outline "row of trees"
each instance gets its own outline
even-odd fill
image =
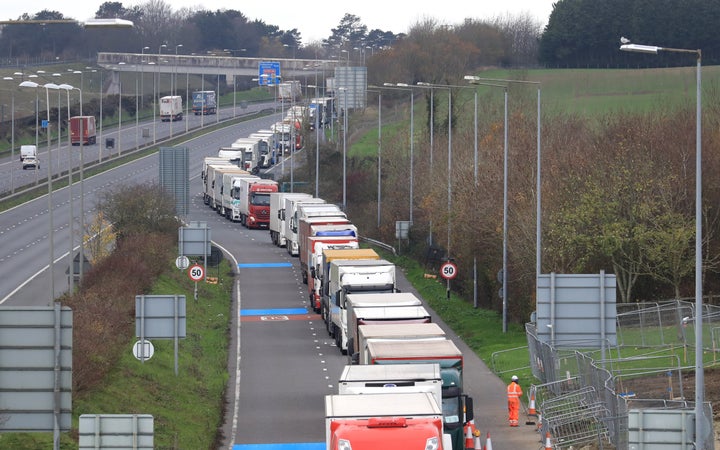
[[[561,0],[556,2],[544,31],[536,20],[526,16],[499,18],[481,21],[467,18],[462,23],[438,27],[433,18],[419,23],[413,28],[440,28],[457,39],[457,43],[487,49],[482,58],[482,64],[512,66],[587,67],[621,67],[686,65],[687,61],[674,55],[626,55],[618,51],[620,37],[625,36],[637,43],[647,43],[676,48],[703,49],[705,64],[716,64],[720,59],[720,45],[715,38],[715,25],[720,17],[720,4],[703,0],[690,0],[679,5],[671,0],[648,2],[644,0],[611,0],[600,2],[589,0]],[[92,58],[97,51],[137,52],[146,45],[153,50],[166,43],[168,48],[181,43],[183,54],[227,51],[227,55],[240,56],[323,58],[339,57],[341,50],[375,53],[403,41],[406,35],[368,28],[357,15],[346,14],[328,37],[318,42],[305,43],[298,29],[284,30],[260,20],[249,20],[242,12],[232,9],[214,11],[186,8],[175,10],[164,0],[150,0],[142,4],[126,8],[121,2],[104,2],[94,14],[99,18],[121,17],[135,22],[133,30],[86,30],[75,24],[53,24],[41,26],[16,24],[5,26],[0,35],[0,57],[11,61],[29,57],[51,59]],[[51,20],[68,19],[56,11],[44,10],[32,16],[25,14],[18,20]],[[405,61],[413,71],[413,61]],[[419,47],[416,51],[423,54],[424,47]]]
[[[611,114],[599,119],[570,114],[542,116],[542,273],[599,273],[600,269],[617,277],[619,302],[627,302],[692,297],[694,290],[694,161],[695,137],[693,104],[674,112],[658,110],[647,115]],[[448,169],[448,89],[434,89],[433,142],[430,147],[429,103],[420,94],[415,96],[414,151],[414,221],[409,243],[400,246],[421,261],[427,261],[430,237],[435,251],[453,258],[461,270],[453,286],[471,298],[474,290],[473,267],[477,263],[479,304],[500,310],[497,275],[503,260],[503,195],[504,107],[501,92],[480,93],[478,120],[478,151],[476,160],[472,91],[452,88],[452,167]],[[513,319],[526,322],[535,306],[536,218],[536,169],[537,143],[536,88],[509,85],[508,231],[509,303]],[[377,227],[377,154],[355,158],[349,164],[348,203],[352,219],[364,233],[386,242],[395,242],[395,221],[408,220],[409,94],[404,92],[405,109],[399,110],[391,91],[383,91],[382,186],[382,217]],[[720,219],[720,185],[714,177],[705,177],[703,191],[704,294],[716,294],[720,285],[718,266]],[[720,169],[718,133],[706,133],[703,138],[703,170],[709,175]],[[376,123],[377,104],[370,103],[366,111],[350,114],[351,138],[358,136],[353,127]],[[720,118],[713,110],[704,115],[706,129],[716,129]],[[341,181],[331,178],[325,188],[335,193]],[[342,163],[333,151],[322,157],[332,164]],[[388,124],[396,118],[406,124],[398,128]],[[715,93],[707,92],[710,103],[718,99]],[[452,201],[448,202],[448,179],[451,183]],[[377,130],[365,129],[368,136],[377,136]],[[329,178],[334,170],[322,170]],[[321,196],[339,202],[330,194]]]
[[[689,60],[671,54],[649,55],[628,55],[618,51],[621,37],[626,37],[636,43],[675,48],[702,49],[704,64],[718,64],[720,60],[720,46],[716,34],[716,27],[720,17],[720,3],[706,0],[691,0],[680,2],[669,0],[606,0],[602,1],[584,0],[559,0],[554,7],[540,40],[539,61],[541,65],[553,67],[636,67],[640,64],[647,67],[687,65]]]
[[[139,52],[145,45],[154,51],[165,43],[169,48],[182,43],[182,54],[225,51],[228,56],[306,57],[311,58],[337,56],[341,49],[348,50],[359,48],[380,49],[400,40],[403,36],[377,29],[369,31],[357,16],[346,14],[327,39],[313,43],[303,43],[301,34],[297,29],[285,30],[261,20],[250,20],[239,10],[227,9],[214,11],[184,8],[174,11],[170,4],[162,0],[150,0],[140,5],[127,7],[120,2],[104,2],[95,13],[96,18],[121,18],[133,21],[135,25],[132,30],[99,30],[85,29],[77,23],[25,24],[13,24],[4,26],[0,35],[0,55],[10,61],[20,58],[33,57],[43,57],[48,60],[58,58],[64,60],[92,57],[99,51],[122,52]],[[72,19],[56,11],[44,10],[34,15],[24,14],[17,21],[30,20],[35,21]]]
[[[175,45],[182,44],[180,52],[184,54],[213,52],[233,56],[291,57],[328,59],[341,56],[343,49],[353,58],[365,60],[402,41],[407,36],[378,29],[369,29],[358,16],[346,13],[327,38],[317,42],[304,43],[298,29],[286,30],[259,20],[249,20],[242,12],[232,9],[214,11],[184,8],[176,11],[163,0],[150,0],[137,6],[126,7],[120,2],[104,2],[94,14],[99,18],[118,17],[133,21],[135,25],[134,29],[111,30],[85,29],[76,23],[39,25],[35,23],[6,25],[0,31],[0,57],[9,64],[40,59],[47,61],[92,58],[98,51],[119,52],[140,52],[143,47],[149,47],[149,52],[156,52],[162,44],[167,44],[167,52],[172,52]],[[495,65],[520,64],[535,64],[540,24],[527,16],[500,18],[487,21],[467,20],[461,24],[440,26],[432,19],[417,25],[433,33],[439,28],[462,44],[482,47],[485,51],[483,62]],[[17,20],[69,20],[58,11],[44,10],[32,16],[25,14]]]

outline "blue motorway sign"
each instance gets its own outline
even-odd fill
[[[279,83],[281,78],[280,67],[280,62],[259,62],[258,81],[259,86],[273,86]]]

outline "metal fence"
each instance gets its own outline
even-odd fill
[[[532,373],[539,382],[531,386],[529,394],[538,406],[542,436],[550,432],[553,448],[566,449],[575,446],[597,443],[599,448],[629,449],[628,410],[642,408],[669,409],[692,409],[694,402],[685,400],[687,387],[683,385],[683,374],[693,370],[695,321],[696,317],[694,304],[682,300],[663,303],[618,305],[617,326],[618,346],[611,346],[598,342],[567,342],[555,341],[554,345],[541,341],[533,323],[525,324]],[[711,365],[720,346],[720,308],[704,304],[703,319],[703,346],[707,354],[712,354],[712,361],[705,363]],[[712,424],[712,410],[708,402],[704,409],[707,422]],[[713,442],[707,442],[707,448],[714,448]]]

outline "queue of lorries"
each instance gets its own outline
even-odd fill
[[[338,381],[338,393],[325,397],[326,446],[328,450],[401,449],[465,450],[468,429],[473,429],[473,401],[463,391],[463,354],[432,319],[421,300],[412,293],[400,292],[397,286],[395,264],[383,259],[373,249],[359,248],[357,229],[338,206],[304,193],[273,192],[269,194],[270,218],[268,226],[273,245],[286,248],[289,254],[298,257],[311,308],[320,315],[341,353],[347,355],[348,362]]]
[[[263,154],[274,156],[270,149],[283,149],[283,141],[272,131],[261,130],[246,138],[239,139],[234,146],[219,148],[218,157],[205,157],[202,173],[204,203],[220,214],[249,228],[268,228],[272,244],[285,248],[290,255],[297,256],[311,309],[319,314],[340,352],[349,359],[338,381],[338,393],[325,397],[326,446],[328,450],[382,450],[386,449],[465,450],[469,430],[474,430],[473,400],[463,390],[463,354],[432,319],[421,300],[412,293],[400,292],[397,285],[396,266],[371,249],[360,247],[358,229],[338,206],[306,193],[279,192],[278,183],[255,175]],[[259,140],[267,144],[263,151]]]

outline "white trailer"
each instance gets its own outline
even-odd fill
[[[335,260],[330,262],[327,284],[329,297],[328,301],[330,312],[331,334],[343,354],[347,352],[347,341],[348,337],[346,299],[348,294],[358,293],[362,294],[379,293],[389,293],[396,292],[396,281],[395,264],[385,260]]]
[[[240,221],[240,206],[239,189],[241,179],[260,179],[260,178],[246,171],[244,173],[236,173],[232,172],[223,174],[222,205],[222,209],[221,214],[231,221]]]
[[[283,230],[285,220],[285,198],[294,198],[299,199],[303,198],[308,199],[312,198],[312,195],[304,193],[297,193],[277,192],[270,194],[270,221],[269,225],[270,237],[274,245],[281,247],[285,247],[286,241]]]
[[[212,194],[209,205],[219,214],[224,214],[223,203],[223,198],[224,186],[223,181],[225,174],[244,175],[249,174],[248,172],[236,166],[212,166],[214,175],[214,179],[212,179]]]
[[[243,159],[242,167],[246,170],[252,173],[256,173],[259,171],[260,159],[260,138],[255,138],[249,137],[247,138],[240,138],[234,141],[231,147],[236,148],[242,151]]]
[[[404,393],[428,392],[433,395],[438,405],[442,405],[442,381],[439,364],[400,364],[396,365],[349,365],[344,368],[338,381],[338,394],[342,395],[355,394]]]
[[[358,364],[363,365],[369,364],[367,347],[369,343],[376,342],[401,341],[430,340],[442,340],[446,339],[446,335],[444,331],[437,323],[432,322],[416,324],[411,323],[375,325],[358,325],[358,343],[359,355]]]
[[[285,219],[283,226],[282,234],[285,240],[287,251],[293,256],[299,256],[299,250],[297,244],[298,239],[297,232],[297,226],[293,231],[292,222],[299,205],[307,203],[325,203],[325,200],[318,198],[310,197],[312,198],[285,198],[284,215]]]
[[[160,107],[160,118],[162,122],[173,121],[178,121],[183,119],[183,105],[181,96],[165,96],[160,98],[159,109]]]

